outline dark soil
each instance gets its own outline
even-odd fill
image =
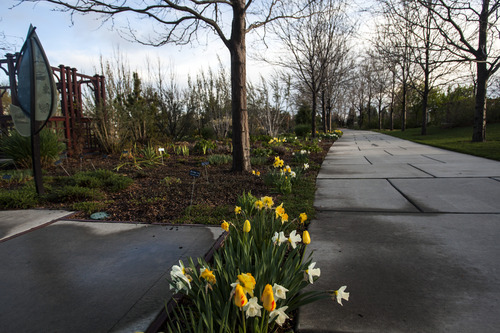
[[[257,197],[271,194],[276,199],[280,196],[264,183],[263,178],[246,172],[242,173],[231,172],[231,164],[202,166],[202,162],[207,161],[207,155],[192,155],[186,156],[171,154],[163,162],[152,167],[145,167],[139,169],[132,165],[126,165],[121,167],[117,173],[130,177],[134,180],[133,184],[126,189],[116,193],[106,192],[106,198],[101,201],[106,203],[104,210],[110,216],[105,220],[116,221],[127,221],[149,223],[200,223],[199,215],[205,213],[205,215],[230,213],[234,208],[238,196],[245,192],[250,192]],[[89,154],[79,158],[67,158],[59,165],[44,169],[44,176],[60,176],[73,175],[80,171],[100,169],[114,170],[118,166],[127,161],[119,156],[110,156],[99,154]],[[320,146],[324,151],[310,154],[309,163],[312,167],[307,173],[311,174],[316,173],[331,145],[332,141],[321,141]],[[266,164],[252,167],[263,175],[268,171],[274,160],[274,155],[269,157]],[[71,209],[72,203],[45,203],[42,208],[61,209]],[[279,155],[285,162],[293,167],[292,148],[285,152],[283,148]],[[76,219],[90,219],[89,215],[83,212],[77,212],[69,218]],[[197,179],[189,175],[191,170],[200,171],[200,175]],[[187,209],[192,205],[189,215]]]

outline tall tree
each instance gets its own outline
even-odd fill
[[[288,119],[291,100],[291,86],[292,84],[291,75],[277,72],[274,72],[267,80],[261,76],[260,80],[260,84],[256,86],[250,85],[249,103],[249,107],[252,111],[254,119],[260,129],[264,130],[266,134],[275,137],[283,130],[285,120]]]
[[[246,92],[246,34],[252,30],[264,26],[269,23],[280,19],[297,18],[301,17],[303,11],[313,0],[294,1],[266,0],[261,1],[245,0],[147,0],[140,1],[126,0],[119,1],[108,0],[18,0],[22,2],[48,2],[54,4],[63,10],[73,13],[97,13],[103,15],[106,20],[125,13],[134,14],[140,18],[151,20],[156,25],[154,37],[139,37],[132,28],[129,32],[138,42],[149,45],[160,46],[170,43],[185,44],[193,41],[200,30],[207,29],[215,33],[229,50],[231,61],[232,130],[233,148],[233,171],[250,171],[250,148]],[[163,28],[162,32],[158,31],[158,23]],[[247,20],[253,19],[252,23],[247,24]]]
[[[388,68],[397,68],[397,77],[401,85],[401,128],[404,132],[406,128],[407,96],[408,88],[410,81],[411,63],[410,59],[411,43],[410,37],[412,28],[409,17],[410,14],[408,0],[396,1],[392,2],[392,5],[387,6],[387,1],[382,0],[383,8],[383,18],[377,26],[377,37],[375,43],[376,50],[385,57],[388,64]],[[398,13],[403,13],[405,19],[402,19]]]
[[[436,27],[447,43],[447,50],[456,57],[457,61],[476,63],[476,89],[474,122],[472,142],[482,142],[486,140],[486,100],[488,80],[500,67],[500,50],[496,37],[500,32],[498,26],[500,1],[496,0],[463,1],[459,0],[418,0],[420,4],[426,7],[432,15]]]
[[[318,100],[321,89],[327,78],[329,66],[344,52],[345,40],[352,35],[352,26],[348,24],[347,17],[345,13],[346,3],[341,0],[326,0],[324,1],[316,1],[307,8],[306,20],[282,22],[276,25],[275,31],[285,50],[277,55],[271,55],[275,58],[269,61],[282,66],[291,69],[300,82],[308,88],[311,98],[312,113],[311,118],[312,137],[316,136],[316,121]]]
[[[452,71],[456,70],[455,66],[450,66],[451,61],[449,52],[445,52],[445,42],[438,30],[430,8],[422,6],[419,1],[411,0],[383,0],[384,11],[391,14],[393,18],[398,20],[410,29],[404,29],[408,32],[407,36],[409,40],[408,57],[409,62],[415,66],[411,67],[412,73],[409,77],[410,85],[422,98],[422,122],[421,134],[425,135],[427,131],[428,105],[429,94],[434,87],[447,75]]]

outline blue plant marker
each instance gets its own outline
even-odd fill
[[[206,161],[201,163],[202,166],[206,166],[210,164],[209,161]]]
[[[200,177],[201,174],[200,171],[194,170],[190,170],[189,173],[189,175],[196,178]]]
[[[90,215],[90,218],[96,220],[101,220],[109,217],[109,214],[105,212],[97,212]]]
[[[6,180],[10,180],[12,177],[12,175],[8,174],[6,174],[2,176],[2,179]]]

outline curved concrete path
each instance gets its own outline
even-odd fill
[[[117,332],[130,333],[146,330],[171,296],[168,281],[171,266],[190,257],[203,257],[212,247],[222,233],[221,227],[197,226],[168,226],[144,224],[88,222],[64,220],[70,212],[45,210],[23,210],[19,211],[0,211],[0,332],[10,333],[45,332],[64,332],[81,333]]]
[[[312,242],[308,249],[314,251],[314,258],[321,271],[321,278],[309,288],[320,290],[336,289],[345,284],[351,298],[341,306],[331,300],[323,300],[302,308],[299,314],[299,331],[307,332],[500,332],[500,162],[447,151],[368,131],[345,131],[344,136],[333,145],[318,174],[315,205],[319,212],[309,226]]]

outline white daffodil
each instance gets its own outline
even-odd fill
[[[282,286],[275,283],[272,288],[274,295],[275,298],[278,299],[286,299],[286,292],[290,291],[289,290]]]
[[[170,285],[170,289],[174,289],[176,293],[183,289],[187,292],[191,289],[190,280],[188,275],[186,275],[186,270],[182,262],[183,261],[179,261],[179,265],[173,265],[172,269],[170,273],[171,278],[172,282]]]
[[[308,163],[304,163],[304,167],[303,165],[305,171],[306,170],[309,168],[309,164]]]
[[[275,233],[272,239],[273,243],[277,244],[278,246],[287,241],[287,239],[284,234],[284,232],[279,232],[281,233],[276,232]]]
[[[293,179],[294,178],[296,177],[296,172],[292,171],[291,170],[290,175]]]
[[[316,263],[317,262],[314,262],[309,265],[307,270],[305,272],[305,279],[308,280],[312,285],[314,281],[312,278],[316,276],[319,277],[321,272],[319,268],[314,268]]]
[[[301,242],[301,236],[296,233],[296,230],[293,230],[290,234],[288,240],[294,250],[296,248],[296,244],[297,242]]]
[[[247,318],[256,316],[261,317],[261,312],[262,306],[258,304],[258,298],[253,296],[243,308],[246,314]]]
[[[289,317],[288,316],[285,312],[287,310],[288,306],[285,306],[278,309],[273,310],[270,314],[269,321],[270,323],[274,317],[278,317],[276,319],[276,323],[281,326]]]
[[[348,301],[349,297],[349,293],[347,292],[345,292],[346,286],[342,286],[342,287],[335,291],[336,300],[340,305],[344,305],[342,303],[342,299]]]

